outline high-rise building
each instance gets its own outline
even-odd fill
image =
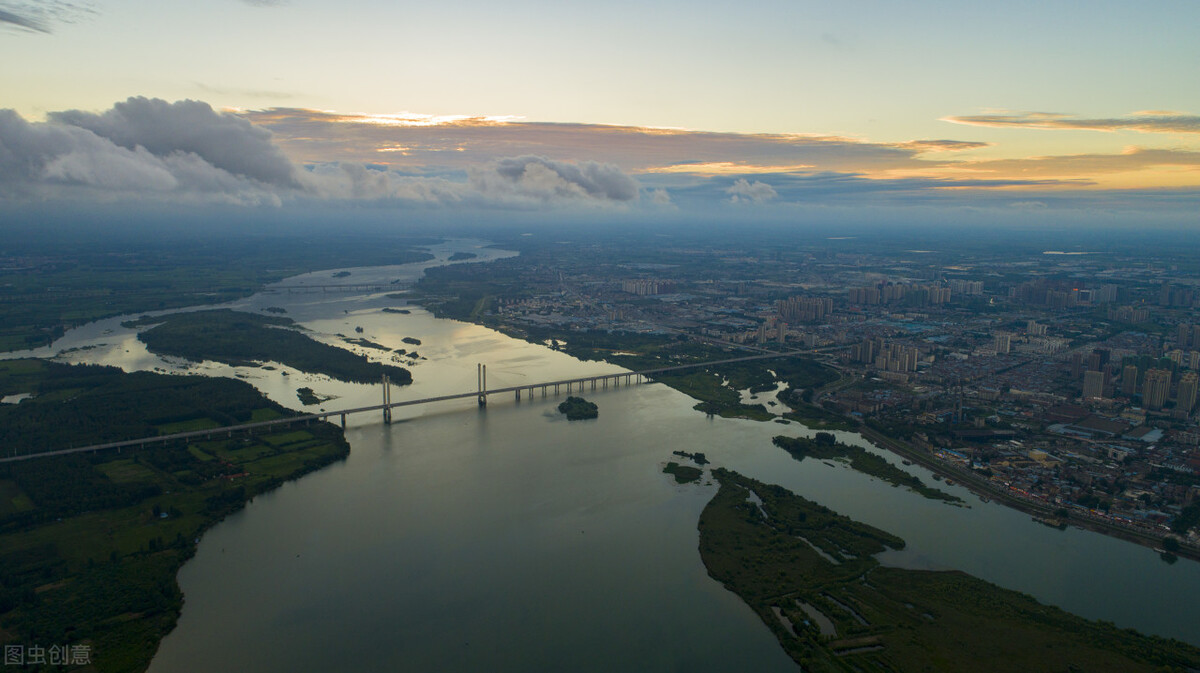
[[[1181,377],[1177,392],[1176,407],[1186,413],[1190,413],[1195,407],[1200,379],[1196,372],[1188,372]]]
[[[790,322],[807,322],[820,321],[833,310],[833,303],[831,298],[823,297],[809,297],[795,296],[778,302],[778,311],[781,318]]]
[[[1071,354],[1070,366],[1071,364],[1071,375],[1073,379],[1077,379],[1082,376],[1084,370],[1085,356],[1079,352],[1075,352]]]
[[[1105,284],[1093,293],[1093,301],[1097,303],[1111,303],[1116,301],[1118,296],[1118,286],[1114,284]]]
[[[1082,395],[1085,399],[1092,398],[1102,398],[1104,390],[1105,376],[1103,372],[1097,371],[1088,371],[1084,374]]]
[[[983,295],[983,281],[973,281],[958,279],[949,279],[948,286],[953,293],[964,295]]]
[[[1166,369],[1149,369],[1146,373],[1143,383],[1142,397],[1144,406],[1148,409],[1155,410],[1161,409],[1165,404],[1168,397],[1171,380],[1171,371]]]
[[[1185,323],[1180,323],[1177,328],[1176,348],[1181,349],[1187,349],[1191,346],[1199,345],[1191,343],[1192,325]]]
[[[998,333],[994,335],[994,346],[996,354],[1006,354],[1010,352],[1011,344],[1011,335],[1007,333]]]
[[[1131,397],[1136,394],[1138,373],[1138,369],[1136,365],[1127,365],[1122,369],[1121,382],[1121,394]]]
[[[874,339],[866,339],[861,343],[856,345],[853,351],[855,361],[866,364],[870,364],[875,361],[876,351]]]

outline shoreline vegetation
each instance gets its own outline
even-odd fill
[[[133,452],[106,451],[0,464],[0,640],[4,643],[51,643],[90,646],[95,670],[133,673],[147,668],[162,638],[176,625],[184,599],[176,579],[177,572],[193,554],[202,533],[261,493],[347,457],[350,448],[338,426],[315,421],[274,430],[149,447]],[[218,427],[235,422],[270,420],[295,414],[266,398],[247,383],[233,379],[177,376],[35,360],[0,361],[0,391],[35,391],[36,396],[17,405],[0,405],[0,430],[7,448],[18,438],[37,447],[75,445]]]
[[[410,372],[403,368],[374,362],[348,350],[319,342],[294,329],[296,325],[291,319],[220,309],[146,317],[123,324],[127,326],[155,325],[137,336],[151,352],[182,357],[194,361],[213,360],[235,366],[254,365],[268,361],[275,361],[309,373],[325,374],[339,380],[357,383],[377,383],[383,374],[387,374],[395,385],[407,385],[413,381]]]
[[[911,491],[929,499],[940,500],[956,504],[962,503],[961,498],[925,485],[920,479],[889,463],[885,459],[862,448],[837,442],[833,434],[818,431],[813,438],[795,438],[783,436],[775,436],[772,443],[788,452],[795,460],[802,461],[807,457],[818,459],[830,459],[847,464],[850,468],[890,484],[895,487],[903,486]]]
[[[889,548],[904,548],[903,539],[834,512],[778,486],[766,484],[719,467],[710,472],[720,487],[701,513],[699,550],[708,574],[736,594],[764,621],[788,654],[808,672],[919,671],[978,673],[1119,670],[1133,673],[1189,670],[1200,666],[1200,649],[1178,641],[1145,635],[1102,621],[1090,621],[958,571],[920,571],[882,566],[873,556]]]

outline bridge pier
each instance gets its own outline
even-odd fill
[[[346,430],[346,414],[342,413],[340,417],[342,430]]]
[[[521,400],[521,391],[518,387],[515,391],[515,401],[520,402]]]

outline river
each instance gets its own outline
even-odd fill
[[[1200,599],[1200,563],[1165,564],[1149,549],[1078,529],[1057,531],[996,503],[984,503],[962,488],[937,485],[963,498],[970,507],[950,506],[818,460],[796,461],[769,441],[776,434],[812,434],[801,426],[707,417],[691,409],[694,401],[662,385],[649,384],[584,394],[601,408],[596,421],[567,422],[554,410],[559,398],[494,396],[482,411],[472,399],[398,409],[392,426],[371,414],[349,417],[350,458],[262,496],[208,532],[178,578],[187,598],[179,624],[165,639],[149,671],[156,673],[226,670],[269,671],[526,670],[796,670],[765,626],[739,599],[707,576],[697,549],[697,517],[716,487],[708,483],[679,485],[660,471],[673,450],[703,451],[713,463],[786,488],[904,538],[909,547],[884,556],[886,563],[923,568],[956,568],[1082,615],[1200,645],[1200,625],[1192,608]],[[279,307],[325,342],[345,345],[337,333],[421,353],[412,369],[414,384],[393,391],[393,401],[474,389],[476,363],[488,364],[489,388],[621,370],[575,358],[474,325],[441,319],[382,294],[264,292],[229,306],[246,310]],[[182,362],[149,354],[117,317],[74,330],[39,355],[139,369],[242,377],[282,405],[302,409],[294,390],[303,385],[329,397],[326,410],[380,402],[380,387],[338,382],[275,365],[277,370]],[[438,259],[404,266],[355,269],[338,283],[409,281],[461,249],[479,254],[471,263],[515,254],[483,247],[480,241],[452,241],[431,249]],[[327,282],[336,269],[287,280],[287,285]],[[897,462],[853,433],[835,434]],[[931,484],[933,475],[915,465],[904,467]],[[409,308],[409,315],[382,311],[384,307]]]

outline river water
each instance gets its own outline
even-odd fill
[[[554,410],[559,398],[494,396],[483,411],[470,399],[398,409],[393,426],[367,415],[349,417],[350,458],[261,496],[208,532],[178,578],[187,598],[179,624],[165,639],[149,671],[156,673],[215,671],[576,670],[796,670],[765,626],[737,597],[706,576],[697,548],[699,513],[716,488],[711,483],[678,485],[660,470],[674,450],[702,451],[716,464],[783,487],[907,539],[907,549],[886,554],[885,562],[910,567],[959,569],[1082,615],[1199,644],[1200,563],[1164,564],[1153,551],[1083,530],[1053,530],[996,503],[983,503],[962,488],[937,485],[965,499],[970,507],[947,506],[822,460],[795,461],[769,441],[774,434],[810,435],[802,426],[705,417],[691,408],[695,401],[662,385],[648,384],[584,393],[601,408],[597,421],[567,422]],[[586,362],[473,325],[440,319],[384,294],[264,292],[230,306],[246,310],[281,308],[325,342],[346,345],[338,334],[419,352],[411,386],[393,390],[393,401],[473,390],[477,363],[488,364],[489,388],[618,371],[609,364]],[[321,405],[329,410],[379,403],[380,387],[343,383],[281,367],[271,370],[162,359],[149,352],[114,318],[74,330],[39,355],[146,370],[241,377],[284,406],[302,410],[294,389],[304,385],[332,398]],[[479,254],[472,263],[509,255],[474,241],[452,241],[430,249],[438,258],[427,263],[360,269],[333,283],[410,281],[461,249]],[[332,270],[290,279],[287,284],[330,282]],[[876,450],[853,433],[837,433],[841,439]],[[917,466],[904,467],[932,484],[932,475]],[[409,308],[411,314],[384,313],[383,307]],[[382,351],[358,349],[380,360]]]

